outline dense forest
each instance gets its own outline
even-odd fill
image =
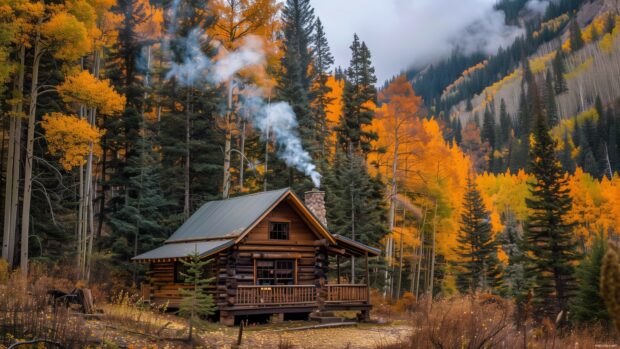
[[[456,47],[451,56],[392,78],[382,86],[376,79],[372,53],[362,37],[351,35],[349,66],[335,68],[325,30],[310,0],[176,0],[172,2],[141,0],[71,0],[51,2],[0,0],[0,181],[3,224],[2,258],[25,275],[32,266],[64,266],[73,278],[112,287],[136,287],[145,277],[143,265],[130,262],[132,257],[158,246],[205,202],[290,186],[299,196],[316,186],[325,191],[329,231],[381,249],[384,255],[371,259],[371,286],[387,297],[445,297],[459,293],[482,292],[516,300],[517,315],[580,325],[607,322],[615,316],[605,310],[599,280],[608,241],[618,243],[620,225],[620,88],[617,84],[620,58],[620,17],[609,1],[552,0],[544,13],[529,12],[526,1],[501,0],[494,7],[505,14],[506,23],[521,27],[524,34],[492,55],[481,52],[466,55]],[[609,89],[593,72],[598,66],[609,73]],[[343,275],[356,281],[347,267]]]

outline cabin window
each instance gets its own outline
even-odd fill
[[[289,223],[287,222],[270,222],[269,227],[269,229],[270,239],[275,240],[289,240]]]
[[[295,261],[286,259],[268,260],[256,260],[256,285],[293,285],[295,282]]]

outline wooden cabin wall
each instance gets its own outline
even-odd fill
[[[244,239],[237,247],[238,253],[235,266],[236,270],[235,279],[238,285],[254,285],[254,261],[257,255],[263,254],[265,259],[271,259],[270,256],[279,255],[284,259],[297,259],[297,284],[304,285],[314,285],[316,277],[315,260],[316,241],[320,239],[308,226],[303,219],[287,202],[283,201],[266,216]],[[269,240],[269,225],[270,221],[279,222],[289,222],[289,240]],[[286,258],[287,255],[295,258]]]
[[[175,262],[170,262],[156,262],[150,263],[148,275],[150,282],[150,299],[152,303],[159,304],[165,304],[167,301],[170,308],[177,308],[181,300],[179,289],[184,288],[189,288],[192,286],[181,283],[175,283],[174,278],[174,266]],[[212,285],[207,286],[207,293],[213,294],[215,299],[217,299],[218,279],[216,279]],[[214,268],[216,271],[220,269],[219,262],[219,257],[222,253],[214,256],[214,263],[219,263]]]

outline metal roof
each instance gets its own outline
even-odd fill
[[[234,244],[234,239],[229,239],[227,240],[215,240],[194,242],[176,243],[169,243],[147,252],[132,258],[135,261],[159,259],[173,259],[186,257],[196,251],[198,252],[200,256],[205,257],[229,247]]]
[[[346,249],[351,250],[351,248],[367,252],[372,256],[378,256],[381,254],[381,250],[377,248],[366,245],[360,242],[356,241],[344,236],[337,234],[333,234],[334,237],[340,246],[341,245]]]
[[[229,199],[207,202],[197,211],[174,233],[166,241],[166,243],[178,241],[218,239],[218,238],[227,239],[235,238],[241,235],[271,207],[290,191],[287,188],[282,189],[246,195]]]

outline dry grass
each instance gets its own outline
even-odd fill
[[[28,280],[24,278],[17,272],[9,272],[0,259],[0,348],[20,340],[47,339],[60,343],[66,348],[81,348],[136,347],[132,343],[148,344],[159,343],[167,339],[174,339],[174,343],[179,344],[178,338],[184,336],[185,326],[175,317],[165,313],[167,308],[147,305],[135,294],[125,291],[120,291],[110,297],[100,292],[95,301],[96,314],[86,317],[75,309],[62,306],[52,307],[47,292],[53,288],[67,292],[84,283],[79,281],[50,277],[55,272],[33,263]]]
[[[5,268],[0,268],[0,319],[0,343],[8,344],[20,339],[31,339],[36,338],[47,339],[61,343],[67,348],[80,348],[86,346],[89,334],[84,325],[84,319],[72,317],[69,314],[69,309],[61,307],[53,308],[48,305],[47,291],[64,282],[63,280],[53,280],[40,275],[37,270],[32,271],[36,277],[34,282],[29,282],[17,272],[11,273]]]
[[[166,306],[153,306],[144,303],[142,299],[136,294],[132,294],[125,291],[121,291],[111,297],[111,301],[100,306],[103,313],[101,320],[116,327],[132,331],[143,334],[160,337],[164,336],[171,336],[171,332],[179,326],[166,314]],[[177,335],[176,330],[174,335]]]
[[[377,346],[378,349],[415,349],[440,348],[447,349],[506,348],[554,349],[575,348],[592,348],[605,346],[612,347],[617,347],[613,337],[601,327],[583,329],[563,330],[557,329],[554,323],[548,321],[540,325],[527,322],[525,336],[523,331],[518,329],[513,320],[514,306],[509,300],[489,295],[469,295],[436,301],[432,304],[421,304],[418,309],[424,309],[411,316],[410,320],[413,326],[412,332],[407,339],[395,344]]]

